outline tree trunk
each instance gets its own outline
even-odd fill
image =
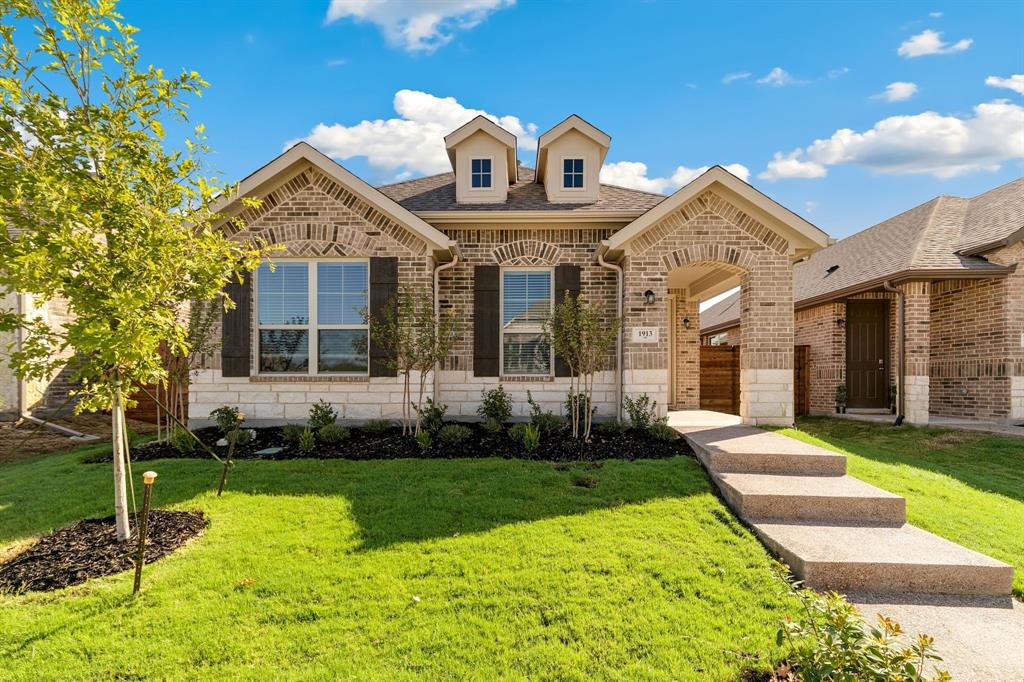
[[[126,474],[125,470],[128,454],[127,452],[124,405],[119,387],[114,393],[111,412],[112,416],[112,440],[114,475],[114,502],[117,537],[119,541],[128,541],[130,534],[130,527],[127,503]]]

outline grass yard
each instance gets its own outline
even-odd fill
[[[132,600],[129,572],[57,592],[0,597],[0,658],[5,679],[265,677],[272,671],[277,678],[420,679],[733,679],[744,667],[767,668],[782,655],[773,642],[777,623],[795,607],[762,547],[713,494],[705,474],[691,458],[606,462],[597,467],[503,460],[243,461],[235,467],[224,498],[211,496],[219,467],[201,459],[146,462],[159,473],[154,497],[158,506],[202,510],[211,521],[206,533],[185,548],[146,569],[141,598]],[[65,453],[0,468],[0,548],[15,546],[26,538],[79,519],[111,513],[111,465],[84,465],[80,453]],[[597,479],[593,489],[573,484],[582,475]]]
[[[960,430],[904,426],[897,429],[888,425],[820,417],[798,419],[797,429],[781,429],[781,433],[848,454],[848,470],[852,475],[906,498],[908,522],[953,541],[1011,564],[1015,567],[1014,592],[1019,599],[1024,597],[1024,439]]]

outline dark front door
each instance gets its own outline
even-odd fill
[[[888,386],[889,382],[888,361],[888,301],[847,301],[846,321],[847,333],[847,361],[846,366],[848,397],[848,408],[886,408],[888,404]]]

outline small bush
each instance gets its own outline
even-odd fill
[[[243,421],[245,417],[238,408],[225,405],[217,408],[210,412],[209,418],[215,421],[223,436],[227,436],[235,429],[236,425]]]
[[[421,451],[425,452],[431,449],[432,443],[430,432],[424,430],[417,434],[415,437],[416,442]]]
[[[372,419],[364,423],[363,430],[372,435],[382,435],[388,431],[392,426],[392,422],[387,419]]]
[[[511,418],[512,410],[512,399],[500,383],[495,389],[481,391],[481,403],[476,412],[482,417],[486,428],[491,431],[500,431]]]
[[[472,437],[472,430],[468,427],[462,424],[446,424],[439,430],[437,438],[439,444],[445,447],[451,447],[459,445]]]
[[[298,439],[298,449],[303,452],[306,453],[312,452],[316,446],[316,441],[314,433],[309,427],[305,427],[302,431]]]
[[[583,393],[575,393],[569,392],[564,403],[565,414],[571,419],[574,403],[578,403],[580,409],[578,415],[581,423],[586,419],[588,408],[592,414],[595,409],[587,395]]]
[[[658,420],[648,428],[648,434],[657,440],[661,441],[670,442],[675,440],[679,437],[679,433],[675,429],[671,427],[663,420]]]
[[[504,424],[500,422],[490,419],[486,419],[481,426],[488,432],[495,435],[500,434],[504,429]]]
[[[351,434],[348,428],[333,423],[322,425],[319,430],[317,436],[324,444],[338,444],[348,440]]]
[[[415,408],[419,413],[421,429],[426,431],[431,434],[436,435],[444,425],[443,419],[447,409],[445,404],[435,403],[431,398],[427,398],[425,405],[421,408]]]
[[[525,437],[525,432],[528,425],[527,423],[518,422],[509,427],[508,434],[510,440],[521,445],[523,444]]]
[[[316,431],[326,426],[335,424],[338,417],[338,412],[332,405],[321,399],[311,407],[307,423],[309,428]]]
[[[251,429],[239,429],[236,434],[235,441],[236,445],[243,446],[248,444],[254,440],[256,436],[255,430]]]
[[[185,455],[193,453],[197,446],[195,438],[190,431],[179,426],[175,426],[171,431],[168,438],[169,442],[174,449],[180,453]]]
[[[657,420],[656,416],[657,410],[657,401],[653,401],[645,392],[635,399],[630,396],[625,396],[623,404],[629,418],[630,422],[632,428],[645,431],[649,429]]]
[[[528,402],[530,406],[530,423],[537,427],[542,435],[548,435],[556,432],[564,428],[566,424],[566,420],[562,417],[551,412],[542,410],[539,404],[533,399],[530,391],[527,391]]]
[[[526,451],[531,453],[535,451],[539,446],[541,438],[541,433],[537,426],[531,423],[526,425],[526,427],[523,432],[522,443],[523,446]]]
[[[621,435],[627,430],[627,426],[624,422],[616,421],[599,422],[594,426],[598,434],[610,438],[616,437]]]
[[[879,615],[877,627],[869,627],[855,607],[842,596],[834,592],[822,595],[792,585],[791,592],[803,605],[804,613],[797,620],[787,617],[777,634],[777,644],[789,643],[791,660],[800,680],[887,680],[892,681],[949,680],[949,674],[937,669],[932,677],[925,677],[925,669],[942,660],[934,652],[934,640],[921,633],[908,642],[903,639],[904,632],[898,623]]]
[[[282,436],[286,442],[293,443],[298,442],[305,428],[303,426],[296,424],[285,424],[282,429]]]

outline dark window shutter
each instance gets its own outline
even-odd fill
[[[555,295],[555,305],[560,305],[564,300],[567,293],[574,301],[580,294],[581,267],[576,265],[558,265],[555,269],[554,283]],[[571,373],[568,366],[557,354],[555,360],[555,377],[569,377]]]
[[[250,375],[251,360],[250,353],[252,328],[251,319],[251,275],[247,275],[244,282],[231,281],[224,287],[224,292],[235,304],[234,308],[224,313],[222,319],[222,334],[221,355],[222,377],[246,377]]]
[[[381,320],[387,306],[395,304],[398,291],[398,257],[370,257],[369,278],[370,287],[369,296],[369,313],[374,319]],[[371,338],[369,348],[369,374],[373,377],[397,376],[397,369],[388,366],[389,352],[375,344]]]
[[[500,324],[500,266],[479,265],[474,267],[474,337],[473,341],[474,355],[474,377],[499,377],[499,356],[501,331]]]

